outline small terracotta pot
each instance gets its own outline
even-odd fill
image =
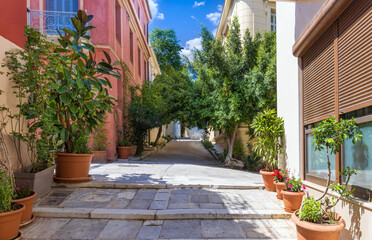
[[[320,224],[312,223],[300,220],[296,215],[297,211],[292,214],[291,219],[296,225],[297,233],[297,239],[300,240],[338,240],[339,238],[340,231],[344,229],[346,225],[344,221],[340,216],[336,214],[336,218],[334,219],[339,223],[335,224]]]
[[[93,151],[94,156],[93,157],[92,162],[96,162],[100,163],[108,161],[107,160],[107,152],[105,151]]]
[[[136,154],[137,149],[137,145],[133,145],[132,147],[131,145],[131,150],[130,155],[133,156]]]
[[[276,187],[276,191],[277,195],[276,195],[278,199],[283,200],[283,197],[281,193],[281,190],[285,189],[285,183],[283,182],[274,182],[274,183]]]
[[[118,157],[120,159],[128,159],[130,155],[132,147],[117,147]]]
[[[282,189],[281,193],[283,197],[284,209],[287,213],[288,212],[292,213],[297,210],[301,207],[303,197],[305,194],[305,192],[291,192],[283,190]]]
[[[81,154],[61,153],[57,153],[56,164],[56,177],[59,182],[70,182],[75,180],[79,180],[79,182],[83,182],[84,180],[88,181],[90,180],[89,176],[89,172],[90,166],[93,156],[93,154]]]
[[[25,207],[23,204],[21,208],[14,211],[2,213],[0,213],[0,240],[7,240],[15,238],[18,234],[22,215],[25,209]]]
[[[25,206],[25,210],[23,211],[21,219],[21,223],[26,222],[30,220],[31,220],[32,216],[33,205],[36,194],[36,192],[32,191],[31,190],[31,195],[28,197],[21,199],[13,200],[13,203],[18,204],[22,204]]]
[[[263,169],[258,172],[262,175],[262,177],[264,182],[265,188],[268,191],[276,191],[276,188],[274,184],[274,175],[273,177],[274,172],[269,172],[264,169]]]

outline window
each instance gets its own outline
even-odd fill
[[[44,21],[46,25],[46,34],[51,35],[59,35],[57,30],[61,30],[64,28],[72,30],[74,28],[72,24],[70,19],[75,16],[79,8],[78,4],[78,0],[67,0],[63,1],[59,0],[46,0],[46,11],[47,9],[46,15]]]
[[[138,75],[141,76],[141,51],[139,47],[138,50]]]
[[[116,33],[116,37],[117,41],[121,44],[121,34],[122,30],[121,25],[121,7],[117,0],[116,2],[115,9],[115,19]]]
[[[273,9],[271,12],[270,21],[271,27],[271,31],[277,32],[276,31],[276,12],[273,12]]]
[[[133,62],[134,49],[133,45],[134,39],[132,38],[134,38],[132,30],[130,28],[130,60],[133,65]]]

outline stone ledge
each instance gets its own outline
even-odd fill
[[[109,219],[132,220],[168,220],[191,219],[288,219],[291,217],[291,213],[286,213],[282,210],[240,210],[218,209],[178,209],[156,210],[125,209],[105,209],[99,208],[95,209],[89,208],[45,208],[37,207],[33,209],[33,214],[38,217],[55,218],[72,218],[95,219]]]

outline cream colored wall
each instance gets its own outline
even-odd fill
[[[12,92],[14,91],[11,87],[10,81],[6,76],[6,74],[0,75],[0,90],[4,91],[0,96],[0,107],[5,107],[9,108],[13,112],[17,110],[16,106],[17,104],[17,100]],[[5,72],[8,70],[1,67],[3,63],[5,56],[5,52],[14,49],[20,49],[19,47],[6,39],[4,37],[0,36],[0,72]],[[10,157],[11,163],[13,170],[17,170],[21,167],[16,156],[16,152],[9,138],[4,131],[3,133],[5,137],[5,140]],[[27,151],[25,146],[23,146],[22,151],[23,156],[25,156],[25,165],[29,165],[29,161],[27,155]],[[8,133],[10,131],[9,122],[6,129]]]

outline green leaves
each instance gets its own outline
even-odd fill
[[[62,128],[60,132],[60,136],[61,140],[65,142],[69,139],[70,135],[70,133],[66,128]]]

